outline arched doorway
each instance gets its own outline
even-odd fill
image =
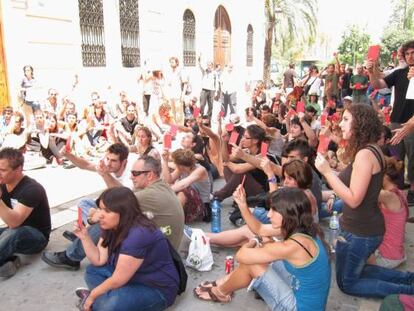
[[[214,64],[220,64],[222,68],[227,64],[231,62],[231,25],[229,17],[224,7],[220,5],[217,9],[215,14],[214,27]]]

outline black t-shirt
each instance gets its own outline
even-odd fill
[[[42,232],[46,239],[49,239],[51,228],[51,221],[49,204],[46,192],[42,185],[35,180],[25,175],[22,180],[18,183],[11,193],[8,192],[5,185],[1,185],[2,195],[1,199],[9,208],[13,208],[14,204],[20,203],[34,210],[31,213],[21,225],[22,226],[29,226],[37,229]]]
[[[132,135],[133,135],[135,128],[138,124],[138,122],[137,118],[134,118],[134,120],[130,121],[125,117],[124,117],[120,119],[120,121],[125,130]]]
[[[404,123],[408,121],[414,114],[414,100],[408,99],[405,98],[409,83],[407,76],[408,71],[410,67],[405,67],[407,68],[398,69],[394,71],[390,74],[384,78],[384,80],[390,89],[393,85],[395,88],[395,98],[392,112],[391,117],[391,122]]]

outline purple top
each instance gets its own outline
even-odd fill
[[[153,230],[149,228],[140,226],[135,226],[130,229],[128,235],[121,244],[120,248],[109,255],[108,265],[115,267],[119,254],[123,254],[137,258],[144,259],[144,261],[128,283],[139,283],[152,288],[160,290],[163,294],[167,302],[168,306],[172,305],[176,297],[178,291],[179,277],[176,269],[169,252],[169,247],[165,238],[159,229]]]

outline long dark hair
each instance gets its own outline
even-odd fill
[[[118,226],[114,229],[108,230],[102,230],[102,236],[103,240],[102,247],[108,247],[110,254],[121,245],[122,241],[126,238],[131,228],[136,225],[146,227],[155,230],[156,228],[155,224],[145,216],[140,208],[138,200],[132,191],[126,187],[114,187],[106,190],[101,194],[97,200],[97,206],[101,201],[107,210],[119,214],[120,217]]]
[[[300,233],[308,235],[314,238],[319,237],[323,243],[326,250],[328,250],[328,247],[324,239],[324,235],[318,224],[314,223],[311,208],[311,203],[303,190],[298,188],[292,188],[284,187],[286,188],[281,188],[271,193],[268,198],[268,205],[272,210],[281,214],[283,218],[281,228],[284,239],[287,239],[295,233]]]

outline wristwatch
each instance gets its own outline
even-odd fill
[[[273,178],[268,179],[268,182],[271,183],[277,184],[277,180],[275,176],[271,177]]]

